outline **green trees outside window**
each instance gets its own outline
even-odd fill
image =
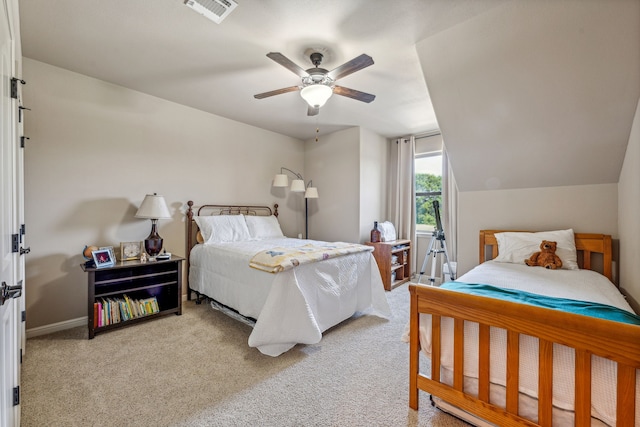
[[[442,198],[441,194],[442,184],[442,176],[425,173],[415,173],[415,180],[416,202],[416,227],[417,231],[433,231],[436,225],[435,214],[433,207],[433,201],[437,199],[442,207]]]

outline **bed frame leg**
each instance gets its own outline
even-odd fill
[[[196,291],[194,291],[196,294],[196,298],[195,302],[198,306],[199,305],[201,304],[203,299],[202,294]]]

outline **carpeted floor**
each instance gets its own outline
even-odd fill
[[[319,345],[299,345],[275,359],[247,346],[250,327],[213,310],[206,304],[198,306],[191,302],[185,304],[182,316],[170,316],[102,334],[88,341],[86,328],[76,328],[28,340],[22,371],[22,426],[358,426],[462,426],[466,424],[432,407],[425,392],[420,394],[420,410],[416,412],[408,408],[408,345],[399,339],[408,320],[409,294],[405,285],[386,293],[394,314],[390,321],[369,315],[354,317],[327,331]]]

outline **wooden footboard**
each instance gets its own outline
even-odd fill
[[[634,426],[635,415],[636,370],[640,368],[640,327],[627,324],[473,295],[422,285],[410,284],[411,302],[410,327],[410,379],[409,406],[417,410],[419,389],[425,391],[467,412],[500,426],[524,425],[529,426],[550,426],[552,418],[553,362],[553,342],[575,349],[575,426],[591,425],[591,356],[595,355],[617,362],[617,426]],[[519,341],[521,333],[539,338],[538,417],[537,424],[521,417],[518,413],[519,375]],[[490,326],[507,330],[506,407],[498,407],[489,400]],[[478,383],[478,395],[470,395],[463,390],[464,321],[478,322],[479,326]],[[442,383],[440,377],[441,367],[440,324],[443,317],[454,318],[453,386]],[[420,353],[419,326],[421,312],[432,315],[431,379],[420,373]]]

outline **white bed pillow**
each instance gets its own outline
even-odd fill
[[[245,218],[246,224],[250,235],[252,239],[260,240],[261,239],[285,237],[282,231],[276,216],[270,215],[272,216],[257,216],[247,215]]]
[[[243,215],[226,215],[204,216],[197,216],[194,218],[199,228],[204,240],[204,244],[221,243],[225,242],[244,241],[250,240],[250,235]]]
[[[495,234],[497,240],[499,253],[494,261],[520,264],[524,264],[524,260],[529,258],[532,254],[540,250],[539,246],[542,240],[554,241],[558,243],[556,253],[562,261],[562,269],[575,270],[579,269],[577,262],[577,254],[575,243],[574,233],[572,229],[540,232],[503,232]]]

